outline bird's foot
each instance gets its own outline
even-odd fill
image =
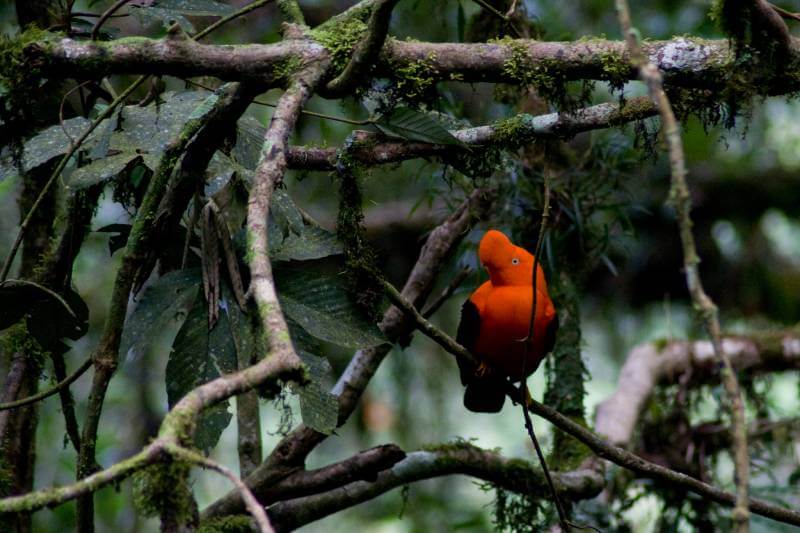
[[[475,371],[475,376],[481,378],[485,377],[492,372],[490,368],[489,365],[484,362],[481,362]]]

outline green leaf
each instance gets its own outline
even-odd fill
[[[270,256],[273,261],[282,261],[297,260],[301,261],[317,259],[343,253],[341,245],[337,239],[336,235],[314,224],[303,226],[301,233],[288,235],[283,241],[270,247]],[[271,245],[276,240],[271,238]]]
[[[59,124],[48,127],[24,143],[22,158],[22,171],[28,172],[66,153],[69,149],[72,139],[77,139],[89,128],[90,121],[82,117],[75,117],[64,121],[63,126]],[[89,147],[95,135],[91,135],[84,144]],[[14,164],[10,164],[10,168],[14,168]],[[9,160],[3,166],[9,165]]]
[[[459,42],[464,42],[466,21],[465,13],[462,2],[459,0],[458,4],[457,19],[457,28],[458,38]]]
[[[201,106],[210,93],[203,91],[186,91],[182,92],[168,92],[161,95],[163,101],[159,104],[153,103],[144,108],[134,105],[125,107],[121,114],[121,124],[120,131],[113,133],[110,148],[122,152],[136,151],[149,154],[154,157],[145,157],[145,162],[151,169],[155,168],[166,145],[177,136],[188,119],[197,108]]]
[[[266,130],[254,117],[246,116],[240,119],[237,124],[237,142],[232,153],[235,160],[240,164],[249,169],[253,170],[257,167],[264,141]]]
[[[304,223],[301,215],[296,205],[289,194],[284,189],[275,189],[271,198],[270,212],[278,225],[280,227],[284,237],[290,234],[300,235],[303,230]]]
[[[324,358],[300,351],[298,354],[308,370],[310,382],[302,387],[295,387],[295,391],[299,397],[302,420],[305,425],[323,434],[330,434],[337,428],[339,405],[336,396],[329,392],[324,381],[331,371],[330,363]]]
[[[374,124],[380,131],[386,135],[414,141],[436,144],[465,146],[464,144],[452,135],[439,121],[428,114],[405,107],[398,107],[377,119]]]
[[[176,404],[184,395],[196,387],[220,376],[235,371],[237,367],[236,345],[231,332],[231,325],[227,313],[220,313],[219,320],[209,332],[208,325],[208,309],[202,294],[198,291],[198,301],[192,308],[176,338],[167,363],[166,376],[167,395],[170,408]],[[194,437],[194,443],[206,453],[213,449],[232,417],[227,403],[223,402],[204,411],[198,422]],[[226,298],[221,301],[223,307],[236,304]]]
[[[141,155],[135,152],[126,152],[123,153],[101,158],[94,161],[73,171],[67,182],[67,187],[74,190],[78,190],[104,182],[117,176],[142,161]]]
[[[198,269],[187,269],[166,274],[147,287],[130,316],[125,323],[121,340],[119,353],[127,360],[135,359],[146,353],[165,331],[175,331],[178,325],[187,317],[195,302],[197,295],[197,289],[201,282],[201,275]]]
[[[275,268],[274,275],[281,307],[286,315],[296,322],[311,335],[322,340],[353,349],[375,346],[386,342],[384,337],[376,325],[366,318],[360,308],[353,304],[345,288],[343,276],[327,274],[310,268],[287,268],[279,266]]]
[[[96,232],[115,234],[110,236],[108,244],[109,246],[109,252],[112,256],[116,251],[125,247],[132,227],[130,224],[121,224],[117,223],[115,224],[111,224],[97,229]]]

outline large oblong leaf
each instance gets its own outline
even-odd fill
[[[143,355],[165,330],[176,327],[187,317],[195,302],[201,279],[200,269],[186,269],[166,274],[147,287],[133,311],[124,324],[119,353],[126,359],[131,360]]]
[[[101,158],[77,169],[71,174],[67,182],[67,186],[72,189],[78,190],[107,181],[107,180],[116,176],[136,164],[142,160],[141,155],[134,152],[123,153]]]
[[[218,320],[212,329],[208,329],[208,309],[201,292],[197,292],[198,303],[193,306],[174,342],[166,368],[166,384],[169,407],[173,406],[189,391],[224,374],[234,372],[237,367],[237,344],[232,333],[233,326],[226,312],[220,313]],[[232,417],[227,402],[205,409],[198,422],[193,442],[207,453],[215,446]],[[219,302],[225,311],[236,304],[227,295]]]
[[[345,287],[343,276],[331,275],[308,268],[275,267],[274,275],[281,307],[285,314],[313,336],[327,342],[354,349],[376,346],[387,341],[375,324],[366,318],[365,314],[352,301]]]
[[[383,134],[408,140],[436,144],[465,146],[462,142],[455,137],[436,119],[428,114],[405,107],[397,107],[374,122],[375,125]]]
[[[301,387],[295,387],[295,391],[299,396],[302,421],[307,426],[319,432],[330,435],[337,427],[339,406],[337,397],[330,393],[323,380],[331,373],[330,363],[324,358],[300,351],[298,354],[308,370],[310,382]]]

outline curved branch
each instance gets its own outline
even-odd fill
[[[88,358],[71,374],[54,386],[48,389],[28,397],[14,401],[0,404],[0,411],[12,409],[37,402],[57,393],[71,384],[84,374],[92,365],[92,359]]]
[[[260,533],[273,533],[274,530],[265,511],[248,487],[228,468],[202,455],[177,445],[165,445],[166,450],[177,459],[187,461],[215,471],[221,474],[229,479],[240,493],[245,503],[247,509],[253,517],[258,527]]]
[[[651,343],[636,346],[629,354],[621,370],[617,387],[614,393],[597,406],[595,418],[595,428],[598,433],[606,436],[612,444],[624,447],[629,445],[640,414],[655,387],[660,384],[679,382],[682,376],[689,375],[693,381],[702,382],[719,380],[719,370],[710,341],[676,341],[663,346]],[[722,338],[721,348],[736,371],[758,372],[800,369],[800,334],[795,330],[766,332],[754,338],[735,336]]]
[[[387,36],[392,10],[399,0],[378,0],[373,7],[368,25],[368,34],[356,48],[351,59],[341,74],[327,84],[321,94],[326,97],[337,98],[350,94],[358,85],[364,82],[363,77],[373,65],[378,58]]]
[[[270,519],[279,531],[292,530],[341,510],[371,499],[400,486],[431,478],[457,474],[466,475],[489,482],[506,489],[539,498],[549,498],[549,491],[541,471],[526,461],[505,458],[494,452],[482,449],[467,443],[455,443],[420,451],[410,452],[392,467],[377,474],[374,480],[353,482],[323,493],[281,502],[268,508]],[[603,476],[592,468],[569,472],[553,473],[553,481],[559,493],[570,500],[588,499],[597,495],[604,485]]]

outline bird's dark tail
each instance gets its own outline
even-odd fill
[[[466,387],[463,402],[465,407],[470,411],[484,413],[495,413],[500,411],[504,405],[506,394],[506,379],[490,374],[483,377],[472,377]]]

